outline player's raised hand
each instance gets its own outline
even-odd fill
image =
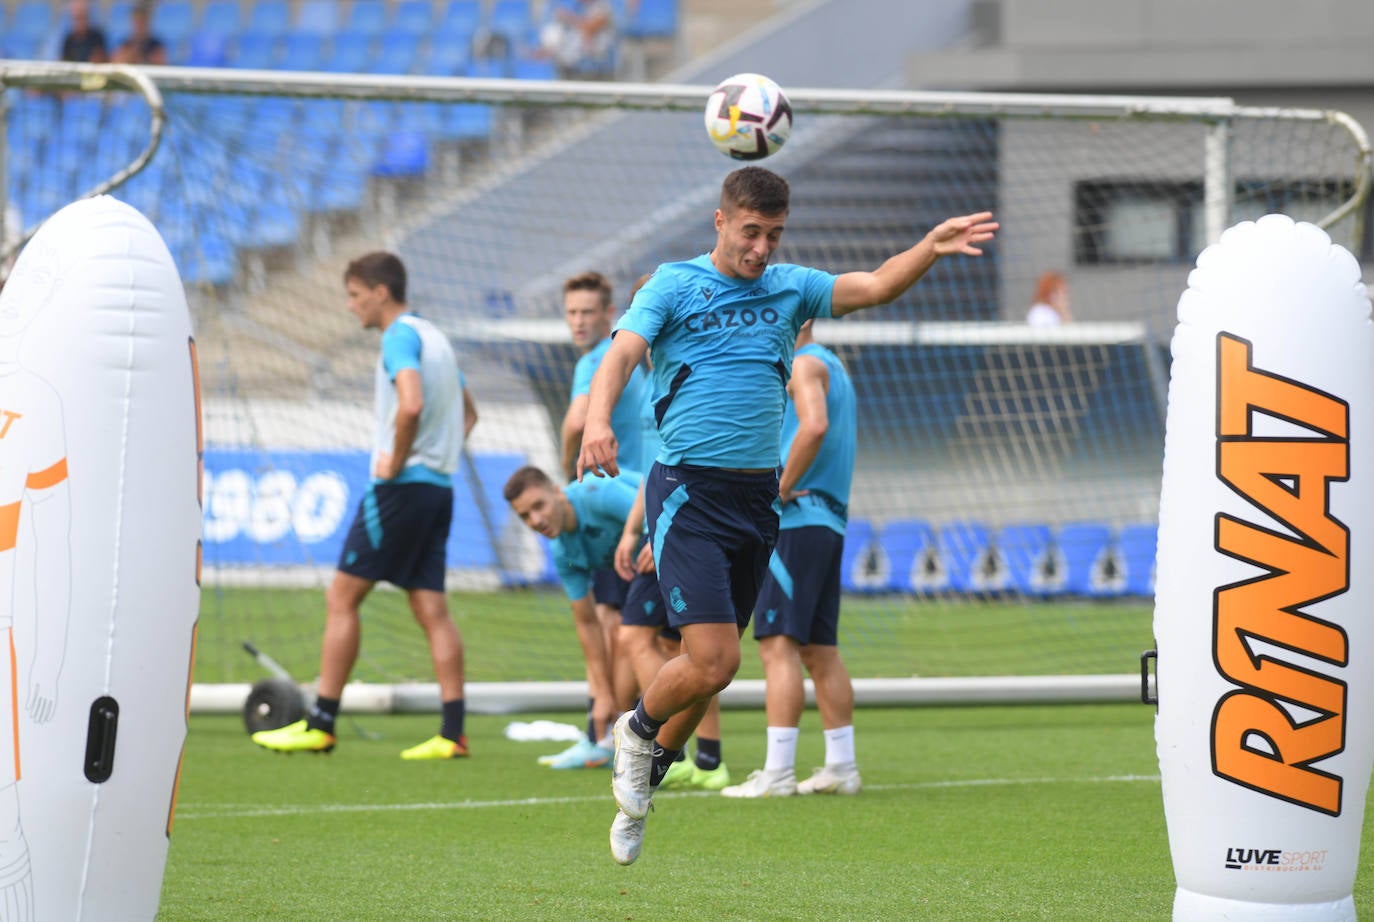
[[[617,476],[619,472],[617,458],[618,444],[613,432],[608,424],[589,420],[584,430],[577,462],[577,478],[580,482],[586,473],[591,473],[598,477],[609,476]]]
[[[992,240],[1000,225],[992,219],[992,212],[982,212],[974,214],[949,218],[930,231],[928,236],[938,256],[959,254],[975,256],[982,255],[982,250],[978,245]]]

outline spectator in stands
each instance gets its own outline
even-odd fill
[[[555,4],[552,17],[540,35],[544,52],[554,57],[563,78],[584,77],[608,78],[612,76],[612,53],[616,40],[615,25],[613,11],[608,0],[552,0]]]
[[[150,22],[151,16],[151,2],[140,2],[130,9],[130,33],[114,52],[113,61],[117,63],[163,65],[167,63],[167,54],[164,42],[151,32]]]
[[[469,755],[465,736],[464,649],[461,636],[449,613],[445,592],[446,554],[454,502],[452,482],[467,437],[477,421],[477,409],[443,332],[407,308],[407,275],[402,261],[390,252],[372,252],[349,263],[344,272],[348,308],[365,328],[381,331],[381,355],[376,367],[376,422],[369,483],[343,545],[337,569],[325,596],[326,614],[316,701],[308,717],[278,729],[255,732],[250,739],[259,746],[281,752],[328,752],[336,746],[336,721],[344,688],[360,650],[360,608],[379,580],[384,580],[405,591],[413,616],[427,638],[440,693],[441,719],[439,734],[399,753],[404,760],[454,759]]]
[[[109,60],[107,40],[104,32],[91,21],[89,3],[84,0],[72,0],[69,5],[69,14],[70,26],[63,38],[61,49],[61,60],[71,62],[105,63]]]
[[[949,218],[872,271],[833,273],[798,265],[770,265],[786,225],[791,196],[786,180],[769,170],[750,165],[727,175],[712,220],[718,236],[712,251],[688,261],[661,264],[616,325],[611,346],[593,378],[577,473],[615,476],[619,470],[610,414],[633,370],[652,347],[661,452],[646,478],[645,502],[663,600],[670,608],[669,622],[682,633],[684,652],[662,668],[633,711],[615,723],[612,787],[618,811],[610,830],[611,853],[620,865],[638,858],[653,794],[703,716],[712,697],[729,685],[740,665],[740,633],[750,620],[777,536],[779,440],[795,336],[807,318],[840,316],[894,301],[947,255],[977,256],[999,228],[989,211]]]
[[[1026,315],[1026,321],[1029,325],[1039,327],[1054,326],[1069,322],[1071,318],[1067,280],[1061,273],[1054,271],[1046,271],[1040,277],[1037,284],[1033,301]]]

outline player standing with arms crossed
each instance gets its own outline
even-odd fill
[[[729,684],[740,663],[740,630],[748,623],[778,531],[778,438],[796,335],[807,318],[842,315],[895,300],[946,254],[979,255],[998,227],[988,212],[947,219],[911,248],[888,259],[874,271],[835,275],[809,267],[768,264],[783,234],[790,203],[787,181],[766,169],[750,165],[726,176],[714,218],[717,240],[712,252],[689,261],[662,265],[634,298],[592,383],[577,473],[617,473],[616,442],[609,416],[632,371],[652,345],[654,393],[663,447],[646,480],[646,507],[657,570],[671,625],[681,631],[683,653],[663,666],[635,709],[616,722],[612,785],[618,809],[610,834],[612,856],[623,865],[638,858],[652,793],[697,725],[710,699]]]
[[[307,718],[278,729],[253,733],[253,743],[279,752],[331,751],[336,743],[335,723],[344,686],[360,649],[360,606],[377,582],[384,579],[405,590],[413,615],[427,637],[441,697],[442,721],[439,734],[400,753],[407,760],[455,758],[469,755],[464,734],[464,649],[459,631],[449,615],[444,590],[447,545],[453,509],[452,476],[458,469],[463,443],[477,421],[477,407],[463,381],[447,338],[435,326],[407,309],[406,270],[398,256],[376,251],[350,262],[344,274],[349,309],[365,328],[382,332],[381,352],[375,372],[376,426],[372,460],[372,478],[345,540],[337,570],[326,594],[326,617],[316,702]]]

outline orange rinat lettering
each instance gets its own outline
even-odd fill
[[[0,417],[3,417],[3,423],[0,423],[0,438],[4,438],[7,434],[13,422],[18,419],[22,418],[22,414],[0,410]]]
[[[1261,793],[1332,815],[1340,814],[1343,779],[1312,765],[1343,751],[1347,701],[1346,682],[1302,663],[1320,661],[1338,669],[1348,664],[1348,638],[1343,628],[1307,613],[1304,609],[1348,590],[1350,530],[1330,513],[1330,484],[1349,479],[1349,404],[1296,381],[1254,368],[1250,342],[1223,332],[1218,337],[1217,477],[1255,508],[1262,525],[1225,514],[1216,515],[1215,549],[1260,568],[1261,575],[1218,588],[1214,597],[1213,659],[1219,674],[1239,687],[1218,701],[1212,719],[1212,761],[1215,774]],[[1260,413],[1303,431],[1280,437],[1256,435],[1255,419]],[[1303,657],[1296,662],[1283,658],[1286,650]]]

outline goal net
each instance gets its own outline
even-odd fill
[[[343,305],[342,266],[365,250],[395,249],[410,269],[410,304],[448,332],[481,412],[458,478],[449,584],[473,682],[575,681],[583,675],[578,646],[543,543],[509,513],[500,491],[513,470],[529,462],[554,473],[575,354],[562,320],[561,281],[588,268],[608,275],[621,310],[632,281],[661,263],[709,251],[720,181],[736,165],[713,150],[700,121],[707,87],[356,76],[162,68],[139,71],[1,61],[6,249],[64,203],[107,184],[157,141],[147,163],[112,191],[154,220],[184,275],[199,345],[206,442],[204,572],[197,683],[245,683],[266,675],[241,647],[249,640],[305,682],[316,675],[325,587],[366,478],[376,334],[361,331]],[[1225,100],[790,90],[796,123],[787,147],[765,164],[788,177],[794,201],[778,259],[839,271],[874,268],[948,216],[992,209],[1003,226],[983,258],[947,258],[894,304],[816,328],[850,368],[859,398],[859,451],[845,559],[841,646],[857,679],[1129,675],[1148,646],[1169,343],[1176,304],[1197,254],[1229,224],[1275,211],[1317,223],[1364,260],[1371,255],[1364,219],[1369,149],[1359,126],[1338,113],[1240,108]],[[389,684],[432,681],[427,651],[399,593],[378,591],[366,605],[357,681]],[[1048,328],[1025,322],[1040,275],[1053,269],[1068,278],[1072,321]],[[742,677],[762,675],[747,646]]]

